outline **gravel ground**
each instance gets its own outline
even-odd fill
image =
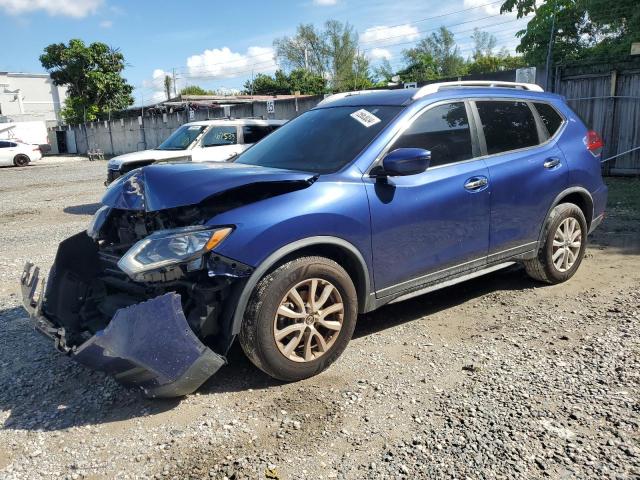
[[[48,269],[59,241],[85,227],[104,189],[105,163],[55,157],[29,167],[0,169],[0,479],[75,478],[267,478],[271,479],[338,478],[553,478],[640,478],[640,181],[611,181],[612,197],[607,221],[597,234],[577,275],[563,286],[544,286],[529,280],[518,267],[385,308],[361,318],[349,348],[333,367],[319,376],[295,384],[280,384],[256,370],[236,348],[228,365],[196,393],[180,401],[149,401],[101,374],[84,369],[54,352],[51,344],[32,330],[18,299],[17,278],[25,260],[30,259]]]

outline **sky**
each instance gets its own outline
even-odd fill
[[[386,57],[395,69],[402,66],[402,51],[443,25],[452,30],[464,57],[470,56],[473,44],[470,38],[474,27],[495,34],[499,47],[506,47],[512,51],[518,43],[515,32],[525,26],[527,20],[499,14],[500,0],[246,0],[237,3],[227,0],[165,2],[160,0],[0,0],[0,31],[6,40],[0,55],[0,71],[36,73],[44,71],[38,59],[46,45],[78,38],[88,43],[98,41],[120,49],[126,60],[125,78],[135,87],[136,104],[164,100],[163,81],[165,74],[176,75],[178,89],[185,85],[198,85],[210,89],[239,89],[252,74],[274,72],[277,67],[272,46],[274,39],[295,34],[296,25],[310,23],[320,26],[329,18],[350,23],[358,31],[361,48],[374,66]]]

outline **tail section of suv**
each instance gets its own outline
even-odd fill
[[[603,219],[607,191],[600,174],[600,139],[584,125],[559,96],[542,92],[539,87],[519,84],[484,85],[440,84],[421,89],[347,93],[331,97],[262,140],[231,163],[152,165],[130,173],[108,189],[89,229],[61,243],[46,289],[37,296],[37,276],[28,264],[22,279],[25,304],[40,331],[53,338],[59,349],[86,365],[114,374],[123,383],[140,386],[151,396],[181,395],[194,390],[221,366],[235,337],[249,357],[263,372],[288,382],[318,374],[338,358],[350,339],[358,314],[520,262],[534,279],[550,283],[566,281],[576,272],[583,257],[588,234]]]

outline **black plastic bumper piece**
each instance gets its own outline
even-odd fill
[[[107,327],[100,331],[76,348],[67,347],[64,328],[57,327],[44,313],[42,293],[36,300],[35,295],[38,282],[36,270],[31,274],[31,264],[26,265],[22,278],[23,302],[32,319],[37,330],[55,341],[56,347],[87,367],[113,375],[116,380],[124,385],[141,387],[147,397],[158,398],[180,397],[193,392],[226,363],[225,358],[217,354],[200,342],[189,326],[183,312],[179,295],[171,292],[137,304],[117,310]]]

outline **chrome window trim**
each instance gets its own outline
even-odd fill
[[[568,122],[567,118],[549,101],[515,97],[490,97],[451,98],[439,101],[428,105],[421,109],[412,116],[404,120],[398,128],[398,130],[377,156],[365,172],[363,176],[369,176],[371,170],[378,165],[394,143],[413,123],[418,117],[430,109],[448,103],[457,103],[464,102],[468,117],[473,149],[480,148],[480,154],[469,159],[431,167],[426,171],[468,163],[473,161],[489,159],[496,156],[514,153],[519,153],[546,146],[555,141],[566,129]],[[531,103],[532,113],[537,124],[539,114],[535,108],[534,103],[541,103],[551,106],[562,119],[562,123],[553,136],[548,137],[545,141],[533,146],[491,154],[481,154],[486,151],[486,142],[482,125],[475,103],[477,101],[515,101],[523,103]],[[475,124],[476,139],[474,137],[474,128]],[[546,128],[540,118],[542,127]]]

